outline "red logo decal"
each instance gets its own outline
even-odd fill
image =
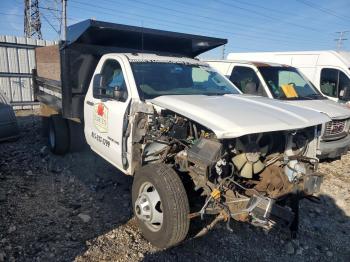
[[[104,114],[104,108],[103,104],[99,104],[97,109],[97,113],[99,116],[103,116]]]

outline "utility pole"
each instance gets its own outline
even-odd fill
[[[348,40],[347,38],[344,38],[345,34],[349,32],[350,31],[342,31],[338,32],[335,33],[339,34],[339,37],[333,40],[337,41],[337,49],[338,51],[342,49],[343,45],[343,41]]]
[[[67,40],[67,0],[62,0],[62,23],[63,29],[61,29],[62,35],[62,40],[65,41]]]
[[[222,58],[224,61],[225,57],[225,49],[226,45],[225,43],[222,47]]]
[[[24,13],[24,33],[25,37],[31,38],[42,39],[41,26],[40,14],[39,9],[39,0],[24,0],[24,8],[25,6]]]

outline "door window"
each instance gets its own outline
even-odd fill
[[[339,92],[338,94],[340,99],[345,100],[349,100],[350,98],[350,80],[348,76],[344,73],[340,71],[339,72]]]
[[[321,76],[320,83],[321,91],[328,96],[334,97],[338,97],[341,99],[349,99],[350,95],[350,80],[348,76],[346,75],[341,71],[337,69],[327,68],[325,68],[321,70]]]
[[[266,94],[262,85],[257,75],[253,69],[248,67],[240,66],[235,66],[232,71],[230,78],[231,82],[235,84],[244,94],[249,94],[262,96],[266,96]]]
[[[107,60],[103,66],[101,73],[102,79],[102,88],[100,92],[103,96],[108,98],[109,97],[115,99],[119,101],[126,101],[127,97],[128,97],[128,93],[122,69],[120,63],[115,60]]]

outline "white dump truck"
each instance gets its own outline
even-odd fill
[[[294,235],[297,230],[299,198],[308,198],[320,188],[322,176],[317,170],[316,150],[322,124],[331,120],[326,115],[266,98],[244,96],[224,77],[204,63],[194,58],[199,54],[226,43],[226,39],[221,39],[87,20],[68,28],[68,40],[57,46],[36,48],[37,68],[33,75],[36,99],[42,103],[42,116],[47,119],[49,146],[54,153],[63,154],[76,147],[84,136],[91,149],[127,175],[133,175],[132,196],[132,205],[135,216],[143,235],[154,245],[163,248],[175,245],[184,240],[189,230],[190,220],[209,215],[217,216],[211,223],[197,234],[203,234],[219,221],[239,220],[266,227],[278,225],[290,227]],[[192,194],[200,194],[200,198],[188,197]]]
[[[347,153],[350,146],[350,109],[346,107],[328,99],[320,93],[308,79],[295,68],[291,66],[276,63],[233,60],[212,60],[207,62],[221,73],[228,77],[229,80],[245,94],[258,95],[280,100],[287,103],[318,111],[326,114],[333,120],[323,125],[317,155],[320,159],[333,158],[338,158]]]
[[[346,51],[322,50],[324,51],[305,51],[283,52],[263,52],[241,53],[231,53],[228,55],[228,59],[239,60],[248,60],[258,62],[273,62],[292,66],[298,68],[316,87],[323,95],[334,101],[342,103],[347,103],[350,107],[350,52]]]

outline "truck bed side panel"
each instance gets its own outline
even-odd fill
[[[40,77],[54,80],[59,81],[61,81],[61,70],[60,59],[59,46],[57,45],[52,45],[54,46],[49,46],[37,48],[35,53],[37,64],[37,75]]]

